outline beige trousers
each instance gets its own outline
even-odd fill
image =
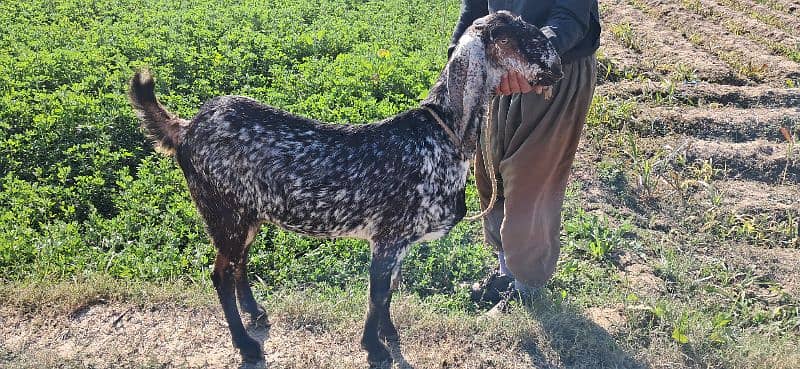
[[[563,65],[564,78],[555,85],[550,100],[534,93],[495,97],[492,101],[490,131],[482,133],[476,158],[475,175],[481,206],[485,209],[489,204],[492,190],[483,155],[484,150],[488,150],[497,181],[497,201],[483,221],[485,240],[499,251],[504,251],[506,264],[515,278],[526,285],[537,287],[543,285],[553,274],[560,250],[560,229],[561,211],[568,177],[582,130],[593,96],[596,79],[596,58],[591,56]]]

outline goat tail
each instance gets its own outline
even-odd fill
[[[141,70],[136,72],[130,82],[128,96],[133,109],[140,120],[142,129],[155,143],[156,150],[168,155],[173,155],[184,135],[185,130],[189,125],[189,121],[182,119],[171,113],[159,102],[155,94],[155,84],[152,76],[148,70]]]

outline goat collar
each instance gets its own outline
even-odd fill
[[[461,141],[451,128],[447,125],[436,111],[431,108],[427,106],[422,106],[434,119],[439,125],[446,133],[456,148],[460,157],[464,157],[463,147]]]

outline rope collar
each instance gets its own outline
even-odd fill
[[[455,146],[458,152],[460,157],[464,157],[463,147],[460,139],[449,126],[447,126],[441,117],[434,110],[427,106],[422,106],[434,119],[438,124],[446,133],[452,142]]]
[[[483,154],[484,165],[489,175],[491,184],[491,196],[489,205],[479,213],[471,216],[466,217],[463,219],[470,221],[481,219],[491,212],[497,200],[498,185],[493,166],[490,150],[487,149]],[[457,149],[461,158],[465,158],[463,147],[461,141],[451,128],[447,126],[440,116],[434,110],[427,106],[422,107],[428,112],[447,134]],[[487,116],[486,125],[484,129],[487,135],[491,133],[491,118],[493,114],[491,103]],[[476,164],[476,172],[477,170],[477,162]]]

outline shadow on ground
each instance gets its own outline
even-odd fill
[[[387,344],[393,360],[396,364],[398,369],[415,369],[411,364],[407,362],[401,351],[401,347],[398,341],[388,341]]]
[[[533,300],[527,309],[529,314],[539,321],[543,330],[542,336],[538,337],[532,334],[522,338],[522,347],[530,357],[535,368],[547,369],[556,368],[581,369],[621,368],[632,369],[639,369],[650,368],[647,364],[640,362],[618,345],[614,337],[601,327],[586,317],[583,312],[572,307],[561,304],[554,304],[549,297],[540,295]],[[549,355],[541,351],[544,344],[548,347]],[[556,356],[555,360],[547,360],[547,356]]]
[[[265,346],[265,342],[269,339],[270,325],[265,316],[264,316],[263,320],[251,321],[246,328],[249,335],[257,341],[258,341],[262,348]],[[242,362],[238,369],[267,369],[269,366],[265,360],[258,363],[248,363]]]

